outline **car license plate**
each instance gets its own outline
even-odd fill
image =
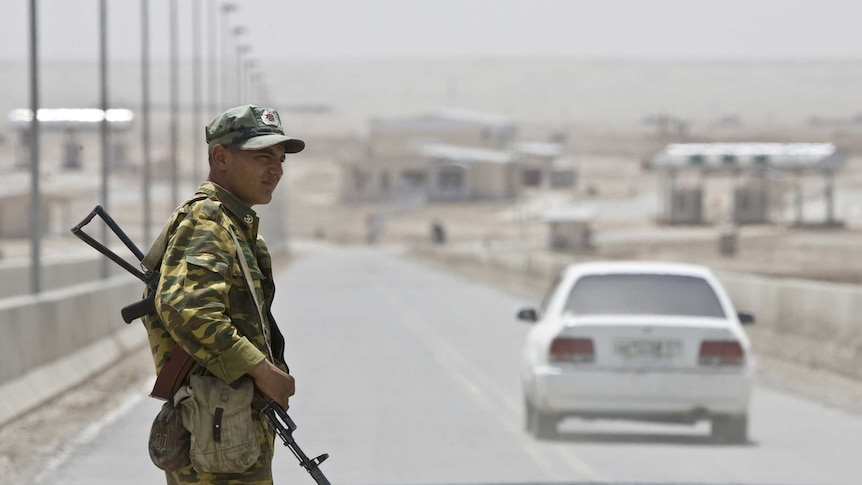
[[[619,339],[614,342],[614,349],[617,354],[625,358],[647,358],[654,359],[671,358],[680,354],[682,349],[682,343],[678,340],[636,339]]]

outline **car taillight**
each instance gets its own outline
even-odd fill
[[[592,339],[586,338],[556,337],[551,344],[549,353],[550,361],[555,362],[592,363],[595,358],[595,353]]]
[[[738,366],[743,364],[745,360],[744,352],[740,342],[733,340],[708,340],[701,343],[699,355],[699,364],[705,366]]]

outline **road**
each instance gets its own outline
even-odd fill
[[[539,443],[523,432],[519,372],[520,348],[528,327],[513,318],[515,308],[524,303],[518,296],[399,257],[395,250],[311,246],[303,248],[303,256],[277,275],[278,303],[274,311],[287,338],[287,355],[298,387],[289,412],[299,427],[294,436],[309,457],[326,451],[332,456],[321,467],[333,484],[400,484],[589,483],[831,485],[859,483],[862,417],[760,386],[755,389],[751,411],[751,441],[744,445],[714,445],[707,440],[708,426],[684,427],[611,422],[565,422],[559,440]],[[140,484],[162,483],[161,473],[150,464],[146,449],[147,432],[159,403],[138,397],[79,437],[73,449],[45,466],[40,483],[61,485]],[[274,468],[277,484],[313,483],[286,449],[278,449]]]

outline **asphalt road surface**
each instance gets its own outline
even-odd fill
[[[836,485],[861,483],[862,417],[763,387],[756,387],[752,403],[750,442],[744,445],[715,445],[708,440],[709,426],[705,423],[692,427],[610,422],[566,421],[559,440],[539,443],[524,432],[519,375],[520,348],[528,326],[514,319],[514,310],[525,301],[512,294],[399,257],[396,252],[370,248],[334,248],[319,246],[303,248],[303,256],[277,275],[277,305],[274,311],[286,335],[288,359],[298,384],[289,412],[299,427],[294,436],[309,457],[325,452],[332,456],[321,467],[333,484],[413,484],[572,483]],[[144,484],[163,483],[162,473],[150,464],[146,449],[147,433],[160,403],[144,397],[132,400],[78,437],[74,447],[45,465],[39,482],[59,485]],[[313,483],[287,449],[278,449],[274,466],[275,484]]]

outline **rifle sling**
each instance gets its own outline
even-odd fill
[[[195,363],[194,358],[185,351],[178,343],[173,348],[157,376],[153,389],[150,394],[151,397],[168,401],[182,386]],[[246,283],[257,308],[261,326],[267,341],[267,346],[270,353],[269,359],[274,362],[266,330],[266,325],[254,287],[250,271],[240,244],[234,232],[229,230],[236,246],[237,256],[242,267]],[[159,243],[163,245],[164,235],[160,235]]]
[[[158,374],[150,397],[168,401],[182,385],[190,372],[195,362],[193,358],[180,345],[175,345]],[[141,262],[144,269],[152,273],[160,267],[169,237],[168,232],[171,226],[169,220],[163,227],[161,232]],[[206,198],[206,195],[196,195],[179,206],[177,210],[181,210],[184,218],[186,213],[184,209],[191,203]],[[151,291],[155,292],[156,288],[152,286]]]

